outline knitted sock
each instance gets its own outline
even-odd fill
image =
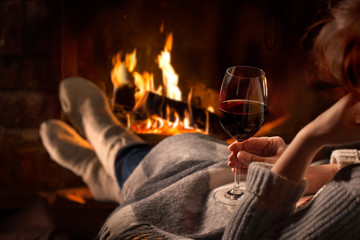
[[[114,166],[115,157],[121,149],[141,143],[145,143],[142,139],[126,130],[120,123],[112,112],[106,95],[93,83],[81,77],[73,77],[65,79],[61,82],[59,90],[60,100],[61,105],[64,112],[77,130],[84,135],[93,147],[101,163],[104,167],[106,172],[116,181]]]
[[[48,120],[40,125],[39,133],[44,146],[52,159],[60,165],[70,170],[75,174],[81,177],[89,188],[95,200],[102,201],[107,201],[120,202],[120,188],[117,183],[108,175],[98,159],[91,145],[85,140],[72,128],[65,123],[59,120]]]

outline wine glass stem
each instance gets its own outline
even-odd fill
[[[241,165],[239,168],[235,168],[234,181],[234,188],[233,190],[235,194],[240,194],[242,191],[240,187],[240,171]]]

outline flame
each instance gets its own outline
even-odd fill
[[[154,89],[154,84],[153,75],[152,73],[144,72],[142,75],[137,72],[133,72],[134,82],[137,87],[138,91],[136,92],[135,93],[135,98],[136,102],[139,102],[141,99],[146,93],[148,91],[157,93],[157,92],[161,91],[161,89],[156,91]]]
[[[128,54],[126,54],[125,63],[127,69],[131,72],[133,72],[136,66],[137,62],[136,53],[136,49],[134,49],[134,51],[132,53]]]
[[[214,113],[215,111],[214,107],[210,106],[208,106],[206,110],[209,112]]]
[[[169,121],[168,119],[164,119],[156,115],[153,115],[146,119],[146,121],[141,121],[137,122],[137,124],[131,124],[131,125],[130,129],[135,132],[139,134],[158,134],[173,135],[181,133],[192,132],[206,133],[205,132],[205,131],[201,129],[195,128],[188,125],[187,124],[188,122],[185,117],[184,121],[181,121],[178,114],[175,114],[175,120],[173,121]]]
[[[162,71],[163,82],[165,89],[166,93],[166,97],[179,101],[181,101],[181,92],[177,85],[178,85],[178,81],[179,77],[176,73],[174,69],[171,64],[171,57],[170,53],[172,49],[173,38],[173,34],[169,34],[167,38],[166,43],[164,49],[158,57],[158,61],[159,67]]]
[[[124,85],[128,83],[126,76],[126,70],[125,65],[121,60],[121,53],[119,53],[115,55],[112,60],[113,66],[114,66],[111,72],[111,78],[114,88],[118,88],[120,86]]]
[[[173,44],[173,36],[171,32],[167,37],[163,51],[158,55],[156,61],[162,73],[163,86],[159,86],[156,90],[154,83],[154,74],[145,71],[141,74],[135,70],[137,65],[136,50],[135,48],[132,53],[126,54],[123,62],[121,59],[122,53],[120,52],[115,55],[112,60],[113,68],[111,71],[111,79],[115,89],[129,83],[127,74],[131,74],[135,86],[137,90],[134,97],[136,102],[134,109],[136,109],[145,104],[141,101],[147,92],[152,92],[160,95],[164,94],[167,98],[178,101],[182,101],[182,93],[178,86],[179,77],[171,64],[171,52]],[[145,121],[133,121],[129,115],[126,116],[128,128],[137,133],[144,134],[154,133],[159,134],[172,135],[185,132],[197,132],[208,133],[207,126],[205,131],[191,126],[192,121],[191,116],[192,116],[191,103],[191,90],[188,99],[189,107],[189,112],[184,112],[184,119],[180,119],[179,114],[168,106],[166,106],[166,120],[156,115],[149,116]]]

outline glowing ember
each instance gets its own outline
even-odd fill
[[[161,95],[164,91],[165,96],[170,99],[177,101],[182,101],[182,95],[178,85],[179,78],[171,64],[171,54],[173,39],[173,35],[169,34],[167,37],[165,46],[163,51],[158,55],[157,60],[158,65],[162,72],[163,85],[155,89],[154,82],[154,74],[146,72],[140,73],[135,71],[137,63],[136,53],[136,49],[131,53],[125,55],[125,60],[121,61],[121,52],[117,54],[113,57],[113,68],[111,72],[111,78],[115,89],[127,84],[130,84],[127,77],[129,73],[132,75],[136,88],[135,97],[135,104],[134,109],[144,108],[144,97],[149,91]],[[192,121],[191,117],[192,113],[190,102],[191,102],[191,91],[188,98],[188,111],[184,111],[184,119],[180,119],[179,114],[168,106],[166,106],[166,120],[156,115],[149,116],[146,120],[131,120],[131,116],[127,116],[127,127],[137,133],[145,134],[153,133],[157,134],[170,135],[187,132],[199,132],[207,134],[208,132],[208,118],[205,131],[191,126]]]
[[[181,133],[192,132],[196,132],[205,133],[205,131],[203,130],[187,126],[188,122],[188,120],[184,120],[183,122],[179,120],[178,115],[175,121],[172,121],[166,120],[156,115],[153,115],[144,121],[138,121],[137,120],[135,124],[130,124],[130,129],[135,132],[139,134],[154,134],[173,135]]]

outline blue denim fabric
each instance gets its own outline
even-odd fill
[[[150,150],[150,146],[142,144],[140,145],[136,145],[123,149],[117,153],[115,161],[115,174],[120,187],[121,189],[124,183],[132,173],[134,170]]]

